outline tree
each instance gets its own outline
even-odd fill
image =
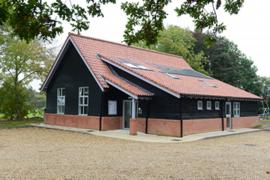
[[[204,51],[205,55],[209,60],[209,66],[206,66],[203,68],[212,73],[213,77],[237,87],[238,87],[256,94],[259,95],[261,94],[261,86],[259,81],[259,77],[257,75],[257,69],[252,60],[250,59],[238,49],[237,45],[230,41],[224,37],[218,37],[214,43],[210,47],[205,43],[204,38],[206,38],[210,35],[200,33],[196,32],[198,33],[194,33],[194,37],[197,39],[195,47],[195,51],[198,52]]]
[[[169,26],[164,30],[162,31],[158,37],[157,42],[155,45],[151,45],[149,48],[158,51],[173,54],[180,56],[181,56],[190,64],[192,68],[200,72],[207,74],[209,74],[208,72],[204,70],[204,64],[208,64],[208,61],[205,57],[203,52],[202,51],[195,53],[194,48],[196,40],[193,36],[192,32],[186,29],[181,28],[176,26]],[[140,43],[136,44],[136,45],[141,47],[148,48],[145,42],[141,41]]]
[[[7,119],[12,120],[19,120],[24,119],[28,112],[31,108],[32,106],[30,102],[28,101],[29,97],[29,95],[26,88],[24,87],[20,84],[15,87],[14,84],[14,80],[11,78],[6,78],[6,79],[0,89],[0,111],[4,114]]]
[[[52,62],[52,55],[43,47],[39,41],[33,40],[28,43],[24,40],[19,40],[18,37],[11,36],[8,32],[4,31],[3,30],[0,38],[2,42],[0,46],[0,59],[1,57],[0,66],[0,71],[3,83],[2,91],[1,97],[3,98],[0,102],[3,112],[8,118],[13,119],[20,119],[25,115],[26,111],[30,106],[27,105],[28,94],[26,88],[30,82],[34,79],[44,80],[45,77]]]
[[[104,5],[117,2],[114,0],[85,0],[84,3],[80,1],[76,4],[70,0],[68,4],[63,0],[56,0],[50,4],[43,0],[0,0],[0,24],[7,23],[11,26],[15,34],[28,41],[39,37],[45,39],[53,38],[63,31],[62,20],[70,23],[74,30],[79,32],[89,28],[89,23],[88,16],[95,17],[102,17],[103,15],[101,8]],[[172,0],[144,0],[137,2],[124,2],[121,7],[127,15],[128,19],[124,36],[125,42],[130,45],[138,42],[145,39],[147,45],[154,44],[157,40],[158,35],[161,30],[163,30],[163,22],[167,15],[165,8]],[[207,29],[215,33],[221,32],[225,29],[225,25],[221,22],[218,21],[216,11],[221,9],[230,14],[237,14],[242,6],[244,1],[245,0],[227,0],[223,2],[220,0],[201,0],[199,1],[189,0],[179,3],[175,10],[179,16],[186,14],[191,16],[193,19],[197,29]]]
[[[260,77],[261,86],[262,88],[261,93],[262,91],[262,96],[264,99],[262,103],[263,103],[263,107],[266,108],[270,108],[270,78],[268,77]]]

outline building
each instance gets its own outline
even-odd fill
[[[195,71],[181,57],[106,41],[70,33],[63,46],[41,89],[47,93],[47,101],[45,113],[45,123],[55,125],[102,130],[107,130],[137,127],[138,131],[153,134],[173,136],[182,136],[195,133],[223,130],[229,128],[241,128],[254,126],[258,120],[257,108],[260,97]]]

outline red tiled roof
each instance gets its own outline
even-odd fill
[[[135,86],[126,84],[123,79],[112,75],[112,73],[108,66],[99,58],[97,58],[97,53],[105,57],[103,60],[112,65],[120,67],[126,71],[142,78],[172,93],[183,95],[211,96],[218,97],[244,98],[249,99],[261,99],[260,97],[215,79],[211,78],[205,79],[196,77],[181,75],[173,75],[180,79],[173,78],[162,72],[157,67],[157,65],[161,65],[184,69],[192,69],[186,62],[184,59],[178,56],[158,52],[124,45],[97,39],[74,34],[69,33],[70,38],[93,72],[99,84],[104,88],[109,88],[108,84],[106,80],[112,81],[128,91],[138,95],[150,95],[152,94],[143,89]],[[132,68],[122,63],[123,59],[133,63],[139,64],[151,69],[150,71],[146,70]]]

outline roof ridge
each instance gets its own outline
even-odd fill
[[[183,57],[178,55],[162,52],[156,51],[157,50],[152,50],[148,49],[135,46],[131,46],[124,44],[120,43],[107,40],[96,38],[84,35],[77,34],[70,32],[69,31],[69,36],[71,35],[84,38],[90,39],[94,40],[108,43],[122,46],[129,48],[131,48],[145,51],[154,53],[168,56],[179,58],[184,61],[185,61]]]

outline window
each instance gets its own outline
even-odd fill
[[[211,101],[207,101],[207,110],[211,110],[212,108],[212,102]]]
[[[198,102],[197,100],[197,109],[199,110],[203,110],[203,101],[199,100]]]
[[[126,63],[122,63],[129,67],[133,68],[137,68],[137,66],[133,64],[125,62]]]
[[[168,73],[166,73],[167,75],[174,79],[178,79],[180,78],[172,74]]]
[[[234,102],[233,105],[233,113],[234,117],[240,117],[240,102]]]
[[[143,65],[130,63],[128,62],[123,62],[123,64],[131,68],[145,70],[150,70],[148,71],[152,70],[147,67]]]
[[[63,88],[58,88],[57,91],[57,114],[64,114],[65,110],[65,89]]]
[[[88,90],[89,91],[88,87],[79,87],[79,105],[78,107],[79,115],[87,115],[88,113],[88,102],[89,94]]]
[[[109,100],[108,103],[108,114],[111,115],[117,115],[117,101],[113,100]]]
[[[219,101],[215,101],[215,110],[220,110],[220,102]]]

